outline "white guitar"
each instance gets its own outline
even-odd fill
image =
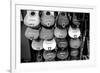
[[[69,24],[69,20],[67,15],[68,14],[64,12],[60,12],[57,18],[57,22],[59,26],[60,24],[64,29],[65,27],[66,26]]]
[[[54,25],[55,20],[54,16],[54,12],[47,11],[43,11],[42,13],[41,20],[41,24],[45,26],[49,27],[53,25]]]
[[[55,39],[51,39],[53,40],[44,40],[43,43],[43,48],[46,50],[52,50],[56,49],[56,43]]]
[[[68,33],[71,38],[76,38],[80,37],[81,33],[81,32],[79,28],[73,28],[70,26],[68,30]]]
[[[65,29],[61,29],[57,27],[54,29],[54,34],[56,38],[65,38],[67,35],[67,30]]]
[[[25,33],[25,37],[28,39],[32,40],[33,39],[37,39],[39,36],[39,30],[30,28],[31,27],[27,27]]]
[[[34,27],[38,26],[40,22],[39,11],[29,10],[27,10],[27,13],[24,19],[24,23],[25,25],[30,27]]]

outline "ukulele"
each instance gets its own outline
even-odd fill
[[[57,44],[59,48],[66,48],[68,45],[68,43],[66,39],[57,39]]]
[[[57,24],[63,27],[64,28],[69,24],[69,20],[67,15],[68,14],[64,12],[60,12],[57,18]]]
[[[56,43],[55,39],[51,39],[53,40],[44,40],[43,42],[43,46],[44,50],[52,50],[56,49]]]
[[[49,29],[42,27],[40,31],[40,38],[44,40],[48,40],[53,38],[53,30],[55,29]]]
[[[57,27],[55,27],[54,32],[55,37],[58,38],[65,38],[67,35],[67,30],[65,29],[61,29]]]
[[[76,38],[80,37],[81,33],[80,29],[78,27],[74,28],[73,28],[70,26],[68,30],[68,33],[71,38]]]
[[[32,40],[33,39],[37,39],[39,36],[39,30],[30,28],[31,27],[27,27],[25,33],[25,37],[28,39]]]
[[[40,22],[39,11],[29,10],[27,10],[27,13],[25,17],[24,18],[24,23],[25,25],[30,27],[34,27],[38,26]]]
[[[54,12],[47,11],[43,11],[42,13],[41,20],[41,24],[44,26],[49,27],[53,25],[54,25],[55,20],[54,16]]]
[[[69,55],[67,50],[61,50],[57,51],[57,58],[62,60],[67,59],[68,55]]]
[[[45,61],[53,61],[54,60],[56,56],[56,52],[54,51],[48,51],[44,50],[43,55],[43,59],[44,57]]]
[[[74,24],[78,26],[80,25],[79,19],[78,21],[76,14],[75,16],[75,13],[73,13],[73,14],[72,20],[73,24]]]
[[[71,50],[70,55],[73,57],[77,57],[79,53],[79,51],[74,49],[75,50]]]
[[[69,43],[71,48],[77,49],[78,48],[81,46],[81,41],[78,37],[77,39],[70,39]]]
[[[32,44],[31,45],[33,50],[42,50],[43,48],[43,40],[32,40]]]

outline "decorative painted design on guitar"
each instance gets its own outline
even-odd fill
[[[50,61],[54,60],[56,56],[56,52],[54,51],[46,51],[46,49],[43,53],[43,57],[45,60],[46,61]]]
[[[59,50],[61,51],[57,51],[57,58],[61,59],[62,60],[67,58],[68,56],[69,55],[67,50]]]
[[[55,39],[51,39],[53,40],[44,40],[43,43],[43,48],[46,50],[52,50],[56,49],[56,43]]]
[[[24,23],[25,25],[30,27],[34,27],[38,26],[40,22],[39,11],[29,10],[27,10],[27,13],[24,19]]]
[[[25,33],[25,37],[28,39],[32,40],[33,39],[37,39],[39,36],[39,30],[30,28],[31,27],[27,27]]]
[[[47,11],[43,11],[42,13],[41,20],[41,24],[47,27],[49,27],[53,25],[54,25],[55,20],[54,16],[54,12]]]
[[[69,20],[67,14],[68,13],[63,12],[59,13],[59,14],[57,18],[57,24],[63,27],[64,28],[69,24]]]
[[[65,29],[59,29],[57,26],[54,30],[54,34],[56,38],[65,38],[67,35],[67,30]]]
[[[47,29],[43,27],[42,27],[40,31],[40,38],[46,40],[54,38],[53,37],[53,30],[55,29]]]
[[[81,32],[79,28],[73,28],[70,26],[68,30],[68,33],[71,38],[76,38],[80,37],[81,33]]]
[[[77,49],[78,48],[81,46],[81,40],[79,39],[70,39],[69,43],[71,48]]]
[[[34,40],[32,40],[32,44],[31,45],[33,50],[42,50],[43,48],[43,40],[38,40],[40,41]]]

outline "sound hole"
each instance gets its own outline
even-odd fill
[[[35,12],[31,12],[31,15],[34,16],[35,14]]]
[[[60,14],[63,16],[65,16],[65,13],[63,12]]]
[[[47,10],[46,15],[50,15],[50,12],[48,11]]]

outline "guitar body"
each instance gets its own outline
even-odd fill
[[[68,33],[71,38],[79,38],[81,34],[81,32],[79,28],[73,28],[70,26],[68,30]]]
[[[49,29],[42,27],[40,31],[40,38],[44,40],[48,40],[53,38],[53,29]]]
[[[32,44],[31,45],[33,50],[42,50],[43,48],[43,41],[42,40],[36,41],[37,40],[32,40]]]
[[[55,20],[54,16],[54,12],[47,11],[43,11],[42,13],[41,20],[41,24],[44,26],[49,27],[53,25],[54,25]]]
[[[54,29],[54,34],[56,38],[65,38],[67,35],[67,30],[65,29],[61,29],[57,27]]]
[[[30,27],[34,27],[38,26],[40,22],[39,11],[37,11],[27,10],[27,13],[25,17],[24,18],[24,23],[25,25]]]
[[[57,58],[62,60],[67,59],[68,55],[69,55],[67,50],[59,50],[61,51],[57,51]]]
[[[33,39],[37,39],[39,36],[39,30],[30,28],[31,27],[27,27],[25,33],[25,37],[28,39],[32,40]]]
[[[81,40],[79,39],[70,39],[69,43],[71,48],[77,49],[78,48],[81,46]]]
[[[43,56],[45,60],[46,61],[50,61],[54,60],[56,56],[56,52],[54,51],[45,51],[43,52]]]
[[[62,12],[58,15],[57,20],[57,24],[63,27],[64,28],[69,24],[69,20],[67,14],[64,12]]]
[[[57,39],[56,42],[57,40],[57,44],[59,48],[66,48],[68,45],[68,43],[66,39]]]
[[[56,49],[56,43],[55,39],[51,39],[53,40],[44,40],[43,43],[43,48],[46,50],[52,50]]]

